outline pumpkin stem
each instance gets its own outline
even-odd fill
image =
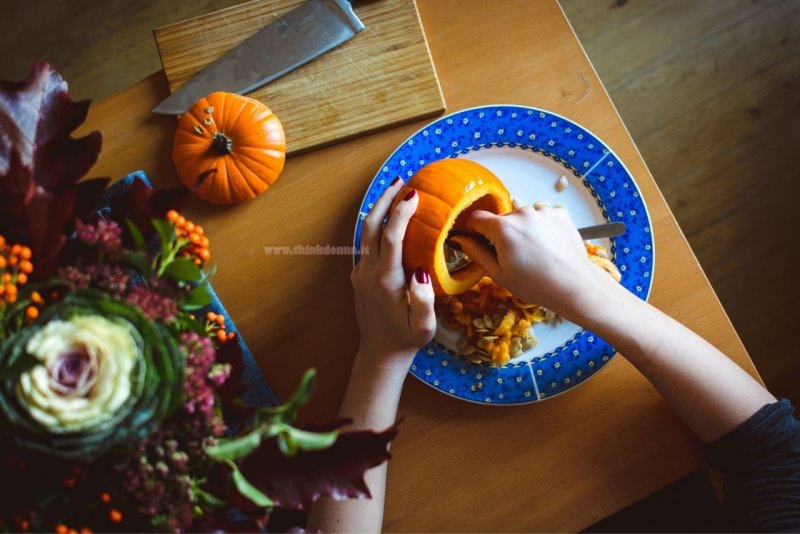
[[[213,135],[212,144],[212,149],[218,154],[222,155],[231,154],[233,147],[233,141],[227,136],[223,133],[217,132]]]

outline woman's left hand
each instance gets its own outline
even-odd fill
[[[354,289],[357,320],[360,328],[360,355],[369,359],[371,364],[399,366],[407,370],[417,350],[431,340],[436,328],[436,320],[434,310],[434,293],[428,273],[418,267],[408,283],[402,265],[402,248],[407,226],[417,207],[419,198],[415,190],[409,193],[389,212],[393,201],[404,184],[398,177],[387,189],[375,204],[362,226],[361,257],[350,276]],[[388,214],[389,218],[384,228],[381,224]]]

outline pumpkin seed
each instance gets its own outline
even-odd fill
[[[474,364],[478,364],[482,363],[482,361],[480,357],[476,355],[471,355],[467,356],[467,358],[470,362]]]
[[[214,107],[210,106],[208,106],[203,110],[207,113],[210,114],[214,112]]]
[[[552,322],[556,317],[556,313],[552,310],[546,309],[545,312],[545,322]]]
[[[567,188],[569,184],[568,180],[566,176],[562,175],[563,176],[560,176],[555,185],[556,190],[559,192],[563,192]]]
[[[202,135],[204,131],[202,126],[200,124],[196,124],[194,127],[194,130],[197,134]]]
[[[214,120],[210,117],[207,117],[203,119],[203,121],[206,125],[210,125],[213,121]]]
[[[487,326],[484,321],[483,318],[477,318],[473,320],[473,326],[474,326],[479,329],[483,329],[487,328]]]
[[[460,354],[466,356],[472,354],[476,352],[476,348],[474,346],[470,345],[466,345],[460,349]]]
[[[509,350],[511,356],[515,356],[519,354],[522,350],[522,342],[520,337],[514,336],[512,338]]]
[[[481,338],[483,340],[487,342],[493,341],[497,339],[498,339],[499,336],[491,335],[487,336],[485,336]]]
[[[544,207],[551,207],[551,203],[547,201],[538,201],[533,204],[535,209],[540,209]]]
[[[607,259],[608,259],[608,255],[607,251],[603,248],[599,248],[595,251],[595,255],[602,258]]]
[[[483,317],[484,324],[485,324],[487,328],[491,329],[495,328],[496,325],[490,316],[485,314]]]

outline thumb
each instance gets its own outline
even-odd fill
[[[450,237],[446,242],[448,246],[462,252],[482,267],[491,274],[497,271],[499,267],[496,256],[496,251],[484,241],[479,238],[464,235]]]
[[[409,326],[420,347],[431,341],[436,330],[437,324],[434,308],[434,302],[435,296],[433,287],[431,283],[429,274],[422,268],[418,268],[412,277],[408,290],[409,298]]]

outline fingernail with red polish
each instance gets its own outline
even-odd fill
[[[414,189],[413,189],[404,197],[404,201],[408,201],[412,199],[413,199],[416,194],[416,190]]]
[[[390,186],[393,186],[398,183],[399,180],[400,182],[400,177],[395,177],[390,184]]]
[[[420,267],[415,270],[415,277],[418,283],[423,284],[429,284],[430,280],[429,274],[422,268]]]

